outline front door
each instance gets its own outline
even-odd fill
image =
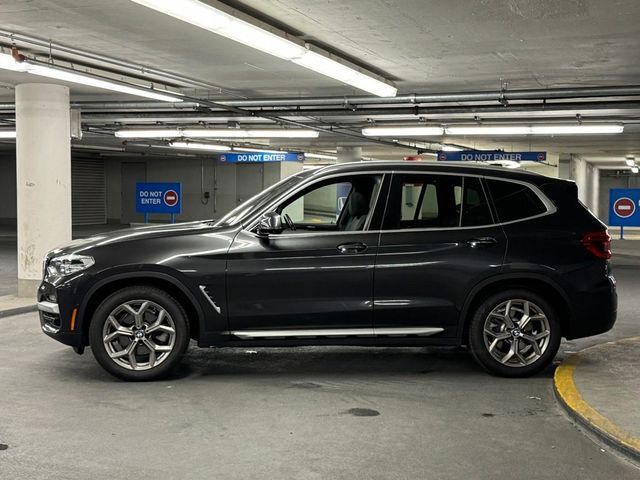
[[[281,233],[259,235],[255,228],[241,231],[234,241],[228,255],[227,279],[230,327],[241,338],[272,336],[307,337],[319,329],[334,330],[333,335],[372,334],[373,276],[379,233],[373,232],[372,217],[383,207],[375,206],[382,183],[382,175],[359,174],[336,177],[317,182],[283,200],[273,210],[291,222]]]
[[[506,239],[501,227],[495,224],[480,177],[428,173],[422,174],[394,174],[381,236],[375,273],[374,306],[374,329],[402,328],[409,332],[425,331],[421,334],[455,337],[462,306],[470,289],[484,278],[498,272],[502,265],[506,247]]]

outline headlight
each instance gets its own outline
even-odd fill
[[[55,278],[67,276],[84,270],[95,264],[93,257],[73,254],[69,254],[56,257],[54,257],[50,260],[46,270],[46,276],[49,278]]]

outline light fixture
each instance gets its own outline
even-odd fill
[[[518,125],[496,126],[487,125],[479,126],[453,126],[445,128],[445,133],[452,136],[461,135],[534,135],[564,135],[587,134],[613,134],[622,133],[624,129],[624,125],[614,124],[582,124],[578,125]]]
[[[0,139],[12,139],[16,138],[16,131],[6,130],[0,130]]]
[[[178,95],[171,92],[162,93],[148,88],[132,86],[99,76],[81,73],[65,67],[59,66],[51,66],[33,63],[30,63],[28,59],[22,62],[16,62],[11,55],[0,53],[0,68],[8,70],[16,71],[59,80],[71,83],[79,84],[122,93],[168,102],[182,102]]]
[[[381,137],[390,136],[396,137],[407,136],[438,136],[444,133],[443,127],[369,127],[362,129],[362,134],[366,136],[377,136]]]
[[[443,144],[441,150],[442,151],[448,151],[452,152],[457,151],[463,151],[464,149],[462,148],[450,145]]]
[[[224,145],[209,144],[188,142],[171,142],[170,145],[171,147],[191,150],[216,151],[230,151],[231,147]]]
[[[239,18],[239,14],[223,4],[216,2],[216,6],[196,0],[131,0],[137,3],[198,27],[264,52],[307,68],[378,96],[396,96],[397,88],[383,80],[333,59],[327,54],[317,52],[308,48],[302,40],[290,36],[264,23],[255,21],[249,17]]]
[[[237,147],[233,146],[233,151],[245,152],[264,153],[270,153],[277,154],[286,153],[281,150],[275,150],[258,148],[242,147]]]
[[[337,160],[337,156],[333,155],[318,153],[311,153],[305,152],[305,157],[308,158],[322,159],[333,160]]]
[[[638,168],[640,167],[635,166],[631,167],[631,172],[635,174],[639,173],[640,169]]]
[[[625,160],[626,165],[630,167],[632,167],[636,165],[636,162],[634,157],[627,157]]]
[[[376,79],[357,70],[341,63],[329,57],[310,50],[308,50],[305,54],[298,58],[292,60],[293,62],[316,72],[335,79],[360,89],[381,97],[395,97],[398,91],[394,86]]]
[[[181,137],[182,133],[179,129],[173,128],[175,129],[142,129],[120,130],[115,131],[115,136],[119,138],[164,138]]]
[[[115,136],[121,138],[168,138],[179,137],[202,138],[318,138],[319,132],[315,130],[305,129],[212,129],[206,128],[190,129],[192,128],[180,129],[174,128],[172,129],[129,129],[119,130],[115,132]]]

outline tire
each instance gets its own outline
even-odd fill
[[[491,295],[482,302],[475,311],[469,326],[469,346],[474,358],[485,370],[494,375],[505,377],[525,377],[533,375],[543,370],[551,363],[557,352],[560,344],[562,333],[556,310],[550,302],[536,292],[524,289],[513,289]],[[529,320],[525,320],[524,313],[529,310]],[[505,313],[509,308],[508,319]]]
[[[89,330],[89,341],[95,359],[106,371],[118,378],[129,381],[145,381],[161,378],[171,371],[180,361],[183,354],[188,346],[190,337],[189,326],[185,312],[181,305],[165,291],[154,287],[142,285],[124,288],[106,297],[96,310],[92,318]]]

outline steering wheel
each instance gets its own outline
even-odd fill
[[[285,214],[282,215],[282,217],[287,226],[288,229],[294,231],[296,230],[295,224],[294,223],[289,215],[285,213]]]

